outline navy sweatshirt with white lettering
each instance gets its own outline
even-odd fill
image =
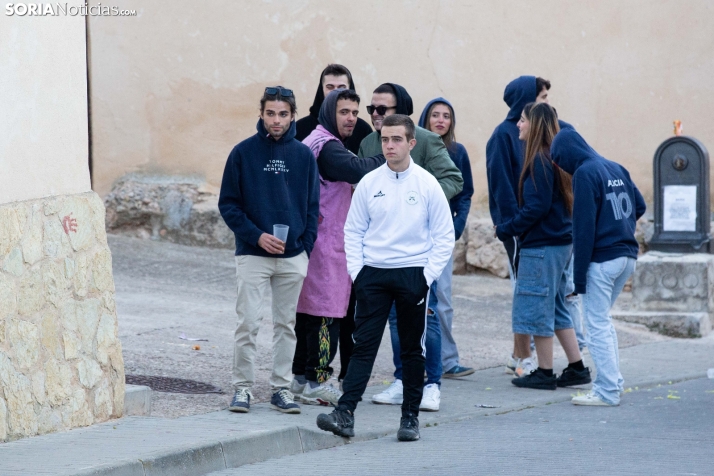
[[[258,120],[256,134],[235,146],[228,157],[223,176],[218,205],[221,214],[227,225],[235,233],[236,255],[249,255],[278,258],[289,258],[299,255],[303,250],[310,254],[316,241],[319,210],[319,178],[316,161],[309,148],[295,139],[296,127],[293,120],[288,131],[276,141],[265,130],[262,119]],[[256,244],[263,233],[273,234],[273,224],[284,224],[290,226],[284,254],[278,255],[270,254]]]
[[[586,290],[588,265],[592,262],[601,263],[621,257],[637,258],[639,247],[634,235],[637,220],[645,213],[646,207],[645,201],[624,167],[601,156],[587,144],[585,140],[573,129],[565,129],[557,134],[551,146],[551,154],[553,161],[565,171],[573,175],[574,203],[573,224],[574,281],[576,293],[584,294]]]

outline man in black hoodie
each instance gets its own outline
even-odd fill
[[[236,306],[237,322],[234,338],[233,385],[235,392],[229,407],[230,411],[244,413],[249,411],[254,381],[254,361],[256,353],[256,341],[262,315],[263,297],[269,285],[272,289],[272,317],[274,325],[273,354],[273,370],[270,380],[272,394],[271,407],[285,413],[301,413],[288,388],[291,381],[291,364],[296,342],[294,330],[296,306],[308,266],[308,257],[314,246],[317,234],[319,207],[319,182],[317,165],[309,148],[294,139],[296,106],[293,91],[278,86],[266,88],[260,103],[261,112],[256,134],[235,146],[228,157],[222,181],[218,205],[222,217],[235,235],[236,249],[237,302]],[[287,238],[283,241],[272,235],[275,224],[289,225]]]
[[[319,124],[319,117],[320,109],[326,96],[332,91],[338,89],[347,89],[356,90],[351,73],[345,66],[338,64],[330,64],[321,72],[320,81],[315,96],[313,104],[310,108],[310,114],[302,119],[298,120],[296,124],[297,130],[295,138],[299,141],[303,141]],[[357,154],[362,140],[373,131],[367,122],[357,117],[355,126],[351,136],[347,137],[344,142],[345,147],[350,151]]]
[[[513,219],[518,211],[518,185],[522,167],[524,151],[524,142],[519,139],[519,129],[516,125],[526,104],[533,102],[548,102],[548,94],[551,84],[548,80],[533,76],[520,76],[512,81],[506,86],[503,98],[509,109],[506,119],[495,128],[486,146],[486,162],[489,197],[489,210],[495,227]],[[521,335],[514,335],[514,350],[507,363],[506,372],[514,374],[527,373],[537,368],[536,362],[530,357],[529,336]],[[508,255],[509,271],[514,289],[518,259],[518,247],[516,237],[503,243]],[[570,124],[559,121],[560,129],[573,128]]]

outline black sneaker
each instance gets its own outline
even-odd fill
[[[539,367],[536,370],[522,377],[516,378],[511,381],[515,386],[523,388],[528,388],[548,390],[557,390],[556,376],[547,376]]]
[[[271,408],[284,413],[295,414],[299,414],[301,411],[299,405],[294,402],[293,394],[287,389],[283,388],[277,392],[273,393],[271,400]]]
[[[250,406],[250,401],[252,398],[252,394],[249,389],[240,389],[235,391],[233,398],[228,408],[231,412],[248,413]]]
[[[318,427],[323,430],[331,432],[337,436],[348,437],[354,437],[354,416],[349,411],[336,408],[329,414],[319,414],[316,421]]]
[[[578,371],[570,367],[568,367],[563,370],[561,374],[557,379],[557,387],[566,387],[587,384],[592,382],[590,369],[586,367],[581,371]]]
[[[400,427],[397,434],[398,441],[414,441],[419,440],[420,436],[419,429],[419,422],[417,417],[410,415],[411,416],[402,417],[400,423]]]

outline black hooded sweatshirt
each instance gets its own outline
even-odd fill
[[[325,143],[317,159],[318,168],[321,178],[330,181],[341,181],[353,184],[358,183],[364,175],[385,163],[385,158],[381,155],[365,158],[360,158],[346,148],[344,143],[332,140]],[[331,92],[323,102],[319,114],[319,124],[337,138],[341,138],[338,131],[336,119],[337,97],[342,90],[336,90]]]
[[[316,128],[319,123],[319,116],[320,110],[325,98],[322,86],[323,79],[326,71],[323,70],[314,100],[313,104],[310,108],[310,114],[296,122],[297,133],[295,137],[298,141],[302,141]],[[365,120],[358,118],[353,133],[344,143],[346,148],[355,154],[358,154],[360,142],[373,131],[371,127]],[[354,82],[350,73],[348,76],[350,89],[355,90]]]

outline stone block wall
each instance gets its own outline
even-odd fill
[[[137,174],[128,174],[117,181],[105,200],[107,212],[107,231],[143,238],[169,241],[180,244],[235,249],[235,240],[233,234],[225,224],[218,210],[218,196],[201,191],[204,185],[200,180],[175,176],[145,176]],[[462,237],[456,243],[454,251],[454,274],[465,274],[479,270],[487,271],[501,278],[509,277],[507,255],[501,242],[496,238],[491,220],[487,213],[473,209]],[[636,234],[641,253],[647,252],[647,244],[652,237],[653,223],[649,217],[638,220]]]
[[[124,368],[117,326],[111,256],[106,240],[104,204],[95,193],[89,192],[0,205],[0,442],[87,425],[122,416],[124,396]]]
[[[180,244],[235,249],[234,235],[224,222],[218,210],[218,196],[202,192],[200,181],[187,177],[157,176],[147,176],[130,174],[119,179],[105,199],[107,213],[106,226],[109,232],[156,240],[164,240]]]

